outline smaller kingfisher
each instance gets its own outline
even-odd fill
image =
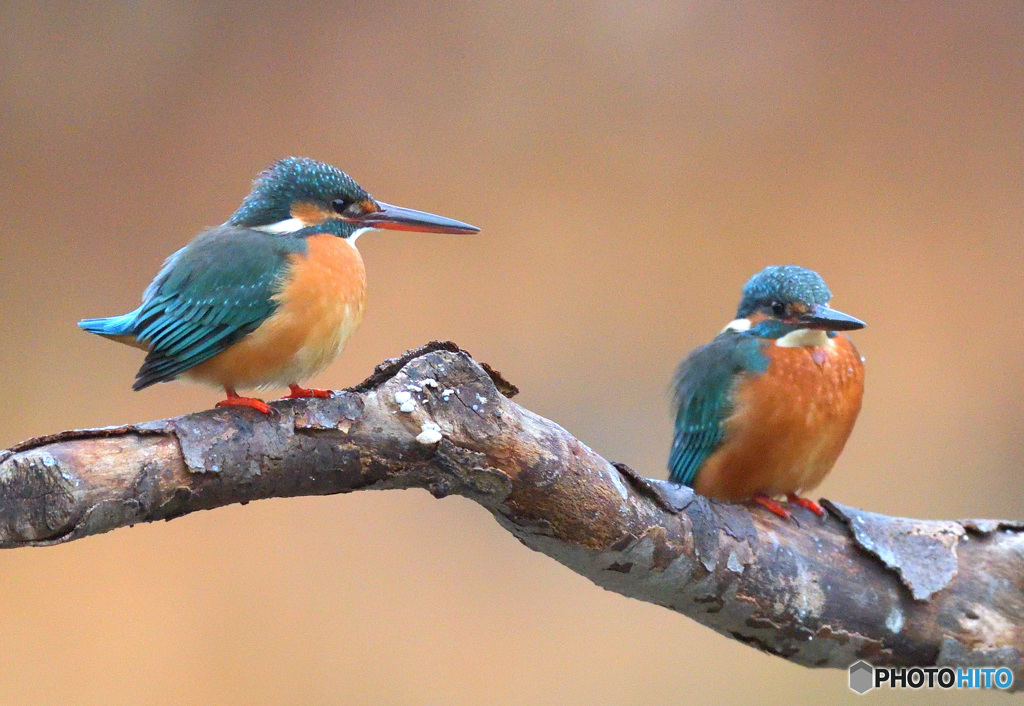
[[[302,388],[299,383],[324,369],[341,351],[363,318],[366,279],[363,261],[355,245],[358,235],[373,229],[459,234],[479,232],[478,228],[462,222],[377,201],[345,173],[332,166],[311,159],[290,157],[280,160],[259,175],[238,210],[224,224],[201,232],[193,241],[169,257],[144,294],[140,308],[120,316],[79,321],[81,329],[149,351],[133,385],[134,391],[179,377],[224,388],[227,398],[216,406],[248,406],[268,415],[273,410],[262,400],[238,395],[237,389],[289,386],[289,398],[330,396],[330,391]]]
[[[837,332],[864,328],[865,322],[828,307],[832,295],[819,274],[799,266],[769,266],[746,282],[736,317],[713,341],[694,350],[679,366],[674,383],[677,409],[674,440],[669,459],[670,481],[692,487],[699,494],[733,503],[752,499],[777,515],[789,519],[791,513],[774,497],[784,495],[787,499],[824,517],[824,510],[816,503],[797,494],[814,489],[832,468],[851,433],[861,407],[864,381],[863,360],[847,337]]]

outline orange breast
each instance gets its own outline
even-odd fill
[[[810,490],[817,486],[834,465],[852,430],[861,406],[864,380],[863,363],[852,343],[844,336],[838,334],[827,346],[786,348],[770,344],[763,349],[770,362],[766,372],[741,380],[735,392],[735,410],[726,423],[723,443],[707,460],[699,471],[695,488],[701,494],[730,501],[743,501],[759,493],[771,496]]]
[[[282,287],[275,297],[279,308],[260,327],[231,347],[187,372],[185,376],[201,382],[235,388],[283,386],[305,380],[323,369],[340,353],[348,339],[362,321],[365,305],[365,268],[356,247],[343,239],[332,235],[315,235],[307,238],[307,253],[293,255]]]

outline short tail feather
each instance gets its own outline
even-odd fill
[[[78,326],[87,332],[104,336],[117,336],[134,335],[134,328],[136,324],[138,310],[123,315],[103,318],[85,319],[78,322]]]

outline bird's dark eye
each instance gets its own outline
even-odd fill
[[[334,211],[345,218],[353,219],[357,219],[365,215],[367,211],[366,201],[351,201],[344,199],[336,199],[331,202],[331,206]]]
[[[772,313],[775,317],[781,318],[785,316],[787,310],[785,305],[779,302],[772,302],[770,306]]]

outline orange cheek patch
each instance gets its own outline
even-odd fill
[[[332,217],[333,214],[320,208],[314,204],[306,202],[297,202],[291,205],[290,212],[291,216],[300,220],[307,226],[318,225],[324,223],[328,218]]]

